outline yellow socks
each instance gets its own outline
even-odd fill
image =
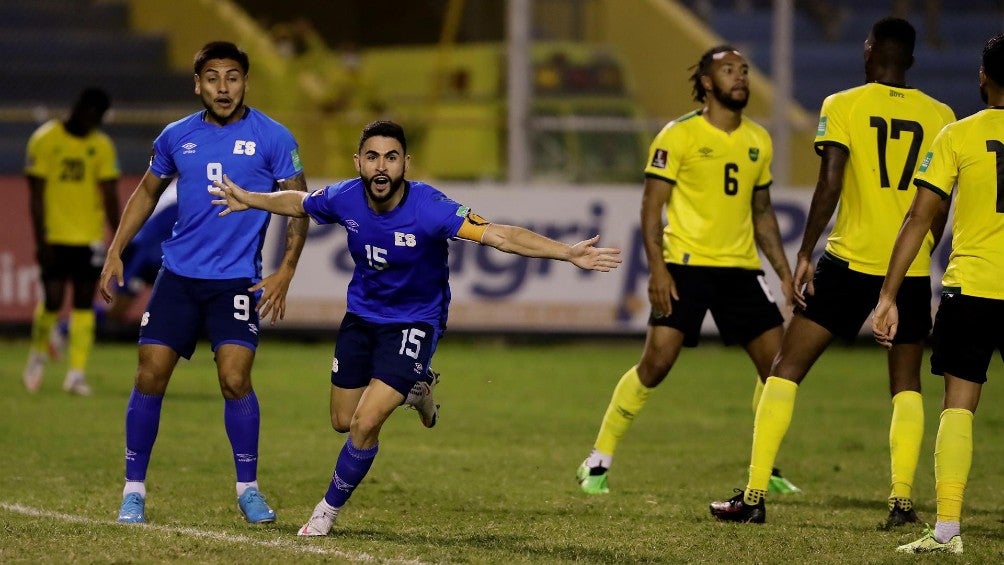
[[[630,427],[636,415],[643,407],[653,389],[645,386],[640,382],[636,365],[626,372],[615,387],[612,397],[604,416],[594,447],[598,451],[609,455],[613,454],[620,440]]]
[[[755,416],[764,387],[764,383],[760,379],[758,374],[755,381],[755,387],[753,396],[752,401],[752,410]]]
[[[757,493],[760,497],[766,492],[776,456],[791,421],[798,385],[791,381],[772,376],[767,379],[757,410],[755,419],[749,479],[746,490],[746,503],[755,505],[758,501]]]
[[[935,472],[938,522],[960,522],[963,497],[971,465],[973,448],[972,435],[973,413],[966,409],[950,408],[942,412],[935,448]]]
[[[71,313],[69,327],[68,364],[69,370],[84,370],[95,339],[95,312],[91,309],[74,309]]]
[[[891,498],[912,499],[912,487],[922,442],[924,423],[923,403],[921,393],[914,391],[904,391],[897,394],[892,398],[893,410],[889,433],[889,438],[891,465]]]
[[[31,338],[31,349],[38,353],[47,354],[48,350],[48,342],[51,331],[58,321],[58,311],[49,312],[45,309],[43,300],[37,304],[34,315]]]

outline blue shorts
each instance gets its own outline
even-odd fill
[[[355,314],[346,313],[338,333],[331,374],[331,383],[341,388],[352,389],[366,387],[374,377],[406,396],[416,382],[424,379],[438,341],[439,331],[430,324],[422,322],[408,323],[376,323],[367,321]]]
[[[154,285],[148,304],[141,321],[139,343],[169,346],[185,359],[191,358],[198,340],[203,335],[207,335],[214,352],[222,344],[237,344],[255,351],[258,344],[259,318],[256,308],[260,293],[251,294],[248,290],[254,283],[250,278],[226,279],[197,279],[180,276],[162,268]]]

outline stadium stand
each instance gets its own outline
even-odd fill
[[[915,54],[917,62],[910,74],[913,85],[950,105],[959,117],[970,115],[982,107],[976,88],[976,69],[983,42],[1002,29],[1001,3],[997,0],[943,0],[938,24],[938,46],[933,46],[923,13],[924,2],[914,0],[911,14],[906,16],[918,30],[918,42]],[[832,37],[826,38],[821,27],[802,11],[795,15],[794,75],[794,98],[811,111],[818,110],[824,97],[834,92],[859,85],[863,77],[862,44],[872,24],[881,17],[892,14],[892,1],[841,0],[834,2],[840,12],[839,25],[831,29]],[[709,24],[719,35],[743,48],[754,63],[768,74],[771,70],[771,2],[737,2],[733,0],[704,0],[704,8]]]
[[[167,63],[166,39],[158,36],[133,32],[129,26],[129,6],[122,3],[69,0],[4,0],[0,5],[0,82],[5,86],[0,91],[0,174],[17,174],[22,172],[25,142],[38,123],[50,117],[61,116],[67,111],[74,93],[87,86],[100,86],[112,95],[113,109],[105,128],[116,142],[123,170],[127,173],[141,173],[146,167],[151,143],[165,122],[180,116],[192,107],[191,74],[171,71]],[[157,114],[154,118],[137,116],[145,112]]]

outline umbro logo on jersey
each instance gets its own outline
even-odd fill
[[[667,165],[668,155],[668,151],[664,149],[656,149],[651,162],[651,166],[655,168],[665,169]]]
[[[189,142],[182,145],[183,150],[184,148],[183,154],[194,154],[197,147],[197,143]]]
[[[707,158],[712,156],[714,150],[711,148],[705,146],[698,149],[698,152],[702,157]]]
[[[355,233],[358,233],[359,225],[356,221],[352,219],[345,220],[345,225],[346,229]]]
[[[249,323],[248,325],[249,331],[257,336],[259,331],[257,325],[253,323]]]

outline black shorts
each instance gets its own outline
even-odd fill
[[[815,294],[806,296],[806,307],[797,309],[797,313],[818,324],[838,338],[852,340],[858,336],[862,327],[877,303],[884,276],[864,274],[850,269],[847,262],[825,252],[818,262],[813,280]],[[931,294],[930,277],[905,277],[897,296],[897,306],[899,314],[899,326],[894,342],[898,344],[920,342],[927,337],[931,329]]]
[[[91,246],[83,245],[50,245],[52,252],[48,261],[40,266],[42,281],[63,281],[67,280],[80,281],[98,281],[105,257],[105,248],[103,244],[96,244]]]
[[[429,367],[438,342],[439,333],[431,324],[423,322],[405,323],[377,323],[368,321],[353,313],[346,313],[339,328],[331,374],[331,384],[346,389],[367,387],[371,379],[376,378],[406,396],[416,382],[424,378]]]
[[[223,279],[196,279],[178,275],[163,268],[155,283],[146,310],[142,315],[139,344],[155,344],[168,346],[186,359],[191,358],[199,338],[203,333],[209,337],[213,352],[222,344],[237,344],[255,351],[259,342],[259,316],[256,308],[262,292],[251,293],[247,289],[254,284],[251,278]]]
[[[745,345],[768,330],[783,325],[783,318],[769,290],[762,270],[722,267],[692,266],[667,263],[667,267],[675,282],[680,300],[672,300],[672,313],[668,316],[656,316],[654,312],[650,314],[649,325],[673,327],[684,333],[684,346],[691,347],[698,345],[704,316],[710,310],[724,344],[739,343]]]
[[[946,289],[942,292],[941,301],[936,315],[932,337],[933,349],[931,360],[931,373],[939,375],[947,374],[976,383],[984,383],[987,379],[987,370],[994,351],[999,351],[1004,360],[1004,325],[1000,324],[1004,316],[1004,300],[975,297],[960,294],[956,289]]]

